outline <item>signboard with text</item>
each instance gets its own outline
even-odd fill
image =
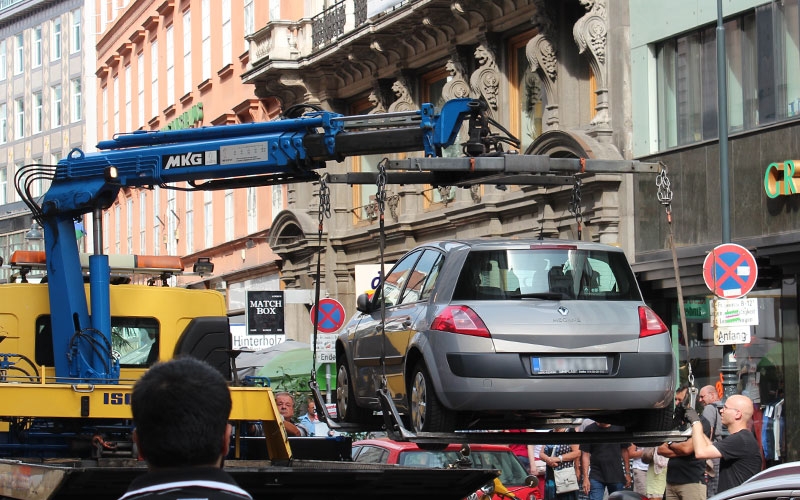
[[[278,335],[284,335],[284,296],[282,291],[247,291],[247,335],[263,335],[267,334]]]
[[[713,325],[719,327],[731,327],[757,325],[759,324],[758,311],[758,301],[754,298],[748,299],[719,299],[713,301]]]

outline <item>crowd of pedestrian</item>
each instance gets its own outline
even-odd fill
[[[676,423],[692,433],[687,440],[663,443],[657,447],[644,448],[628,443],[598,443],[570,444],[573,431],[596,433],[623,432],[624,428],[587,419],[580,427],[555,429],[564,434],[564,443],[542,446],[520,445],[513,449],[528,473],[540,476],[543,500],[599,500],[618,491],[631,489],[652,500],[701,500],[739,485],[763,468],[761,448],[751,428],[754,409],[753,401],[745,395],[732,395],[721,404],[716,388],[707,385],[700,390],[697,401],[703,405],[700,413],[687,402],[688,387],[682,386],[675,393]],[[193,358],[184,357],[153,365],[134,385],[130,404],[135,426],[133,439],[141,457],[148,465],[148,473],[135,479],[120,500],[195,498],[246,500],[252,498],[221,468],[230,446],[232,428],[228,421],[232,404],[227,383],[220,373],[209,365]],[[275,402],[289,436],[313,436],[318,422],[313,400],[307,400],[307,413],[295,420],[295,399],[289,392],[275,394]]]

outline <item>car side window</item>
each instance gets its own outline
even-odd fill
[[[363,446],[355,461],[359,463],[368,463],[377,464],[386,463],[388,456],[388,451],[374,446]]]
[[[383,287],[384,296],[386,297],[385,306],[390,307],[399,304],[405,286],[410,277],[414,265],[422,253],[422,249],[408,255],[401,259],[389,273],[386,278]],[[378,296],[374,304],[380,304],[380,296]]]
[[[442,255],[438,252],[430,249],[426,249],[419,260],[411,273],[400,303],[404,304],[411,303],[427,299],[433,286],[443,259]]]

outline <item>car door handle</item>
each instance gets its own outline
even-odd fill
[[[406,328],[410,327],[412,324],[412,323],[411,319],[407,319],[403,321],[402,324],[403,327]]]

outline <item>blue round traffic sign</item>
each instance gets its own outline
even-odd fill
[[[745,248],[737,244],[727,243],[716,247],[706,256],[703,266],[703,275],[706,286],[717,296],[726,299],[735,299],[747,295],[755,286],[758,270],[754,256]]]
[[[341,303],[334,299],[328,298],[324,298],[319,300],[319,304],[312,307],[311,312],[311,320],[313,325],[316,314],[317,330],[322,333],[333,333],[339,330],[344,324],[346,318],[344,309]]]

